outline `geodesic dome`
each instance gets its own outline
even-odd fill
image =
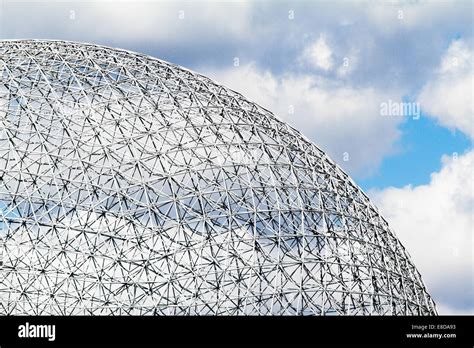
[[[234,314],[317,314],[436,314],[435,307],[406,251],[364,193],[328,156],[293,128],[239,94],[191,71],[144,55],[92,45],[52,41],[2,41],[0,45],[0,314]]]

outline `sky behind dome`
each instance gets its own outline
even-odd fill
[[[0,1],[0,39],[29,38],[67,40],[100,44],[144,53],[185,67],[212,78],[258,103],[298,129],[327,153],[367,192],[411,254],[441,314],[474,313],[473,254],[473,221],[474,209],[472,140],[474,136],[473,105],[473,7],[472,1],[294,1],[120,1]]]

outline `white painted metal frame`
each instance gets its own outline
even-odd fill
[[[371,315],[436,314],[435,307],[405,249],[363,192],[334,162],[302,135],[268,111],[207,78],[177,66],[139,54],[87,44],[53,41],[0,41],[0,314],[102,315],[107,314],[210,314]]]

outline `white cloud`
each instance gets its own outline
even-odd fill
[[[452,314],[469,312],[474,313],[473,254],[474,247],[473,231],[474,197],[473,184],[474,150],[458,157],[459,158],[444,156],[442,160],[443,166],[439,172],[432,173],[430,184],[413,187],[409,186],[401,188],[388,188],[381,191],[373,191],[368,193],[390,223],[395,232],[412,256],[414,262],[422,275],[424,281],[438,305],[438,309],[441,314]]]
[[[312,44],[306,47],[304,51],[302,56],[302,60],[308,63],[313,67],[321,69],[325,71],[329,71],[333,66],[333,62],[332,51],[326,41],[326,37],[322,34],[321,34],[318,40]]]
[[[246,1],[220,3],[216,2],[160,1],[149,1],[137,2],[127,1],[115,3],[105,0],[99,0],[91,2],[77,2],[73,1],[68,5],[46,1],[8,3],[2,9],[5,14],[1,28],[7,35],[17,37],[35,37],[39,35],[43,38],[51,38],[66,37],[73,40],[96,42],[102,40],[135,40],[175,44],[203,42],[212,39],[243,39],[251,37],[254,31],[251,25],[251,10],[253,5]],[[28,26],[17,27],[14,20],[19,17],[28,22]]]
[[[277,116],[291,124],[319,146],[352,175],[366,176],[376,169],[386,155],[397,150],[393,144],[400,138],[400,132],[397,127],[401,119],[380,116],[380,103],[391,98],[395,100],[401,95],[389,95],[371,88],[354,88],[347,86],[338,85],[331,81],[308,75],[287,75],[277,76],[268,71],[261,71],[252,64],[223,70],[206,70],[205,74],[214,78],[226,86],[239,92],[251,100],[270,110]],[[349,161],[342,161],[347,151],[349,157]]]
[[[386,1],[373,3],[366,7],[366,16],[365,20],[372,22],[383,34],[391,34],[396,32],[401,29],[406,30],[428,29],[433,30],[435,23],[445,22],[451,18],[456,18],[465,11],[469,11],[473,8],[469,7],[469,2],[461,2],[453,0],[432,1],[391,0],[393,1]]]
[[[419,96],[419,100],[424,111],[436,118],[441,125],[451,128],[455,128],[474,138],[474,127],[473,84],[474,80],[473,67],[472,63],[474,58],[473,51],[467,47],[466,43],[460,39],[452,43],[444,56],[438,69],[433,79],[424,86]]]

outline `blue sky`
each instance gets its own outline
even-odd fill
[[[439,171],[442,166],[441,157],[446,154],[451,154],[455,153],[462,154],[472,147],[472,141],[463,133],[455,130],[451,130],[441,126],[434,120],[422,114],[419,120],[406,120],[400,126],[402,135],[398,145],[400,149],[397,153],[384,158],[376,173],[366,178],[358,179],[358,184],[365,190],[376,188],[381,189],[387,186],[391,186],[402,187],[406,185],[421,185],[429,183],[431,173]]]
[[[181,65],[213,78],[257,102],[297,128],[324,150],[368,193],[410,252],[438,306],[440,313],[474,313],[473,274],[473,224],[474,206],[472,148],[473,128],[472,81],[473,42],[472,1],[392,1],[388,2],[318,1],[253,1],[149,1],[112,3],[105,1],[26,1],[16,2],[0,0],[0,39],[23,38],[60,39],[94,43],[141,52]],[[381,115],[381,105],[389,101],[413,103],[421,108],[419,115]]]

